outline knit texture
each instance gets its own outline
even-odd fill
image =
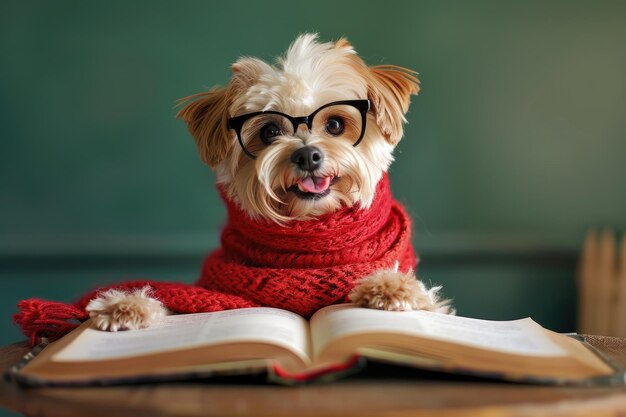
[[[267,220],[253,220],[235,203],[231,201],[220,191],[228,210],[228,221],[221,234],[221,247],[207,256],[195,285],[149,281],[134,281],[112,285],[87,294],[73,305],[30,299],[19,303],[20,312],[13,317],[33,343],[40,337],[58,338],[76,326],[70,319],[85,320],[88,316],[84,309],[89,301],[110,288],[129,290],[152,286],[152,296],[158,299],[171,311],[177,313],[196,313],[257,306],[267,306],[290,310],[307,318],[323,306],[344,301],[357,280],[379,269],[392,267],[399,261],[399,271],[406,272],[416,267],[416,259],[411,243],[411,225],[408,216],[400,204],[392,198],[386,173],[378,183],[375,198],[369,209],[362,209],[358,206],[345,207],[312,220],[292,222],[284,227]]]

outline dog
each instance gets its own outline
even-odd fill
[[[302,34],[294,41],[284,55],[273,65],[256,58],[241,58],[232,65],[232,77],[227,86],[185,98],[178,117],[185,121],[196,143],[201,159],[215,171],[217,182],[225,196],[253,221],[271,222],[278,228],[288,228],[303,222],[313,222],[322,217],[346,208],[369,209],[375,200],[378,185],[392,163],[394,149],[403,136],[403,126],[411,97],[419,92],[419,83],[413,71],[397,66],[367,66],[347,40],[343,38],[335,42],[320,42],[316,34]],[[412,268],[400,272],[397,262],[356,279],[347,299],[360,306],[389,310],[423,310],[454,314],[450,301],[439,297],[440,287],[428,288],[417,279]],[[149,327],[171,312],[145,287],[131,291],[110,289],[89,302],[86,309],[97,328],[112,331]]]

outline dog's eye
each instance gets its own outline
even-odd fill
[[[325,126],[326,131],[330,134],[334,136],[338,136],[342,134],[344,130],[344,123],[342,119],[338,117],[333,117],[328,119]]]
[[[275,137],[281,135],[282,133],[280,129],[276,124],[272,123],[268,123],[261,128],[260,133],[260,137],[263,142],[267,144],[272,143],[275,139]]]

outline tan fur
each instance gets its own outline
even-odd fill
[[[232,76],[227,86],[199,93],[179,100],[184,106],[176,116],[186,122],[203,161],[216,171],[217,181],[225,190],[228,196],[253,218],[273,220],[279,227],[290,221],[308,220],[346,206],[369,207],[373,201],[377,183],[393,161],[393,150],[402,137],[411,95],[418,94],[419,84],[414,71],[402,67],[387,65],[368,67],[345,38],[333,43],[319,43],[316,35],[303,34],[294,41],[284,56],[271,65],[254,58],[240,58],[232,67]],[[256,159],[249,158],[238,144],[235,132],[227,127],[227,118],[257,111],[275,110],[296,117],[309,115],[316,109],[329,102],[367,98],[371,101],[372,109],[368,114],[365,135],[357,147],[347,140],[320,136],[301,128],[291,136],[282,135],[270,145],[254,144]],[[448,300],[440,300],[437,294],[438,286],[429,290],[412,273],[402,274],[392,270],[382,270],[360,280],[350,295],[352,301],[363,306],[393,310],[422,309],[447,313],[452,313]],[[111,290],[91,302],[87,308],[99,328],[112,331],[145,327],[158,320],[168,312],[159,302],[150,297],[148,289],[130,293]],[[299,170],[289,159],[296,149],[307,145],[316,146],[324,153],[324,162],[314,174],[320,177],[338,177],[327,196],[316,200],[298,198],[289,188],[310,174]]]
[[[335,47],[337,48],[341,48],[346,49],[353,50],[353,48],[349,41],[345,38],[341,38],[335,42]]]
[[[230,109],[236,99],[242,96],[247,87],[254,83],[262,72],[270,66],[259,59],[249,58],[242,58],[232,65],[233,77],[226,87],[215,87],[208,91],[195,94],[178,100],[178,105],[186,104],[177,114],[176,117],[185,121],[192,136],[196,143],[201,159],[212,168],[216,168],[221,162],[225,160],[236,141],[232,133],[228,128],[227,121],[230,116]]]
[[[167,309],[157,300],[150,296],[150,287],[147,286],[141,289],[128,292],[112,289],[107,291],[89,303],[86,308],[96,327],[102,330],[114,331],[123,330],[130,330],[143,328],[159,322],[164,317],[168,314]]]
[[[373,108],[377,118],[377,121],[383,132],[385,138],[395,145],[399,142],[403,135],[403,124],[406,120],[404,116],[408,109],[410,102],[410,96],[418,94],[419,90],[419,82],[413,74],[417,74],[413,71],[405,68],[394,66],[378,66],[370,68],[371,77],[369,94],[373,104]]]
[[[201,159],[213,168],[223,161],[232,145],[228,139],[229,135],[227,125],[227,109],[229,102],[230,88],[215,88],[209,91],[200,93],[181,99],[180,103],[188,102],[177,114],[177,118],[183,119],[187,124],[190,132],[196,143]]]
[[[439,298],[438,292],[442,287],[434,287],[428,290],[423,283],[417,279],[412,271],[405,274],[393,269],[383,269],[359,280],[349,295],[350,301],[361,306],[371,308],[394,311],[424,310],[447,314],[455,314],[455,310],[450,307],[450,300],[443,300]]]
[[[396,145],[403,136],[403,125],[406,121],[405,115],[410,105],[410,96],[419,94],[419,81],[416,77],[417,72],[403,67],[391,65],[383,65],[368,67],[359,57],[353,56],[353,65],[356,72],[367,81],[368,89],[368,97],[372,103],[372,109],[376,117],[376,121],[384,136],[392,145]]]

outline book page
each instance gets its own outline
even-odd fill
[[[529,318],[511,321],[492,321],[453,316],[423,311],[396,312],[362,308],[349,304],[343,304],[326,307],[320,310],[311,318],[311,331],[313,342],[314,357],[318,355],[331,340],[354,334],[383,333],[405,334],[444,341],[512,354],[539,356],[567,356],[566,351],[550,339],[540,326]]]
[[[66,347],[53,357],[53,361],[88,361],[121,358],[222,343],[245,342],[267,342],[287,348],[308,361],[310,348],[308,325],[307,321],[297,314],[274,308],[247,308],[217,312],[166,316],[162,322],[145,329],[114,332],[101,331],[94,328],[87,329]]]

